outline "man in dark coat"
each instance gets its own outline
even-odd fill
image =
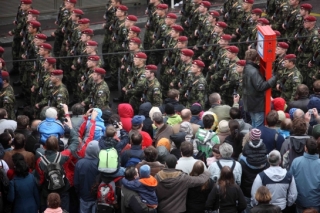
[[[298,108],[306,112],[308,111],[308,107],[307,106],[309,102],[309,97],[308,99],[309,93],[309,88],[304,84],[300,84],[297,88],[296,94],[296,98],[295,100],[288,103],[288,108],[287,106],[286,112],[290,112],[288,111],[292,108]]]

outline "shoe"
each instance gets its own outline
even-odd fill
[[[175,7],[179,7],[179,3],[177,3],[173,6]]]
[[[21,85],[21,81],[20,80],[13,82],[14,87],[15,86],[17,86]]]
[[[114,98],[113,97],[113,102],[119,102],[123,101],[123,97],[121,96],[122,97]]]

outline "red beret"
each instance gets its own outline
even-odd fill
[[[86,46],[98,46],[98,42],[94,41],[88,41],[86,44]]]
[[[261,15],[263,11],[259,8],[256,8],[251,11],[252,14]]]
[[[55,70],[51,72],[51,76],[52,75],[56,76],[63,75],[63,70],[58,70],[60,69],[56,70]]]
[[[0,47],[0,53],[4,53],[5,50],[4,49],[1,45]]]
[[[44,60],[48,63],[51,64],[56,64],[56,59],[52,57],[48,57]]]
[[[171,28],[176,31],[181,32],[185,31],[184,30],[182,26],[178,25],[172,25]]]
[[[77,0],[66,0],[66,2],[68,2],[76,4],[77,2]]]
[[[2,77],[9,77],[9,72],[5,71],[1,71]],[[1,62],[3,63],[2,60]]]
[[[295,59],[296,57],[296,55],[294,54],[289,54],[285,56],[284,59],[284,60]]]
[[[41,13],[39,11],[35,9],[30,9],[32,10],[28,10],[28,14],[38,15]]]
[[[84,14],[82,10],[80,9],[74,9],[72,12],[78,15],[83,15]]]
[[[305,4],[301,4],[300,7],[302,9],[304,9],[310,11],[312,10],[312,5],[307,3],[303,3]]]
[[[126,19],[130,21],[137,21],[138,20],[137,16],[133,15],[128,15]]]
[[[32,4],[32,0],[21,0],[21,2],[20,0],[21,4]]]
[[[95,61],[99,61],[100,59],[101,58],[97,55],[90,55],[92,56],[88,56],[88,60]]]
[[[252,4],[254,3],[254,0],[244,0],[243,2],[245,3]]]
[[[218,21],[218,23],[217,21],[215,25],[222,28],[227,28],[228,26],[225,22],[221,21]]]
[[[194,51],[193,51],[190,49],[182,49],[181,51],[181,55],[182,54],[186,56],[192,57],[194,55]]]
[[[124,5],[122,5],[118,6],[117,10],[118,9],[125,12],[128,11],[128,7]]]
[[[141,44],[141,40],[137,37],[133,38],[132,39],[131,37],[130,42],[133,42],[139,45]]]
[[[183,42],[188,41],[188,37],[184,36],[179,36],[178,38],[178,42]]]
[[[278,42],[277,46],[283,48],[284,49],[288,49],[289,47],[289,45],[285,42]]]
[[[235,46],[230,46],[225,49],[232,53],[238,53],[239,52],[239,48]]]
[[[92,29],[88,28],[80,32],[83,34],[92,35],[94,35],[94,31]]]
[[[101,68],[95,68],[94,71],[95,73],[102,74],[102,75],[106,74],[106,73],[105,69]]]
[[[48,37],[44,34],[39,34],[41,33],[37,34],[36,34],[35,38],[43,40],[46,40],[47,38]]]
[[[198,66],[199,67],[204,68],[205,66],[204,62],[200,60],[195,60],[191,63]]]
[[[228,41],[231,41],[232,37],[232,36],[228,34],[225,34],[221,36],[221,39]]]
[[[4,59],[0,58],[0,62],[2,63],[2,66],[5,66],[6,63],[5,63]]]
[[[315,22],[317,20],[315,16],[308,16],[304,18],[304,21],[311,22]]]
[[[134,32],[139,33],[141,32],[141,29],[139,27],[135,26],[131,26],[130,29],[130,30]]]
[[[176,14],[172,13],[168,13],[166,17],[166,18],[177,19],[177,18]]]
[[[205,7],[210,8],[211,4],[209,1],[203,1],[199,4]]]
[[[78,19],[78,24],[86,24],[90,23],[90,20],[87,18],[83,18],[79,20]]]
[[[150,70],[155,71],[157,70],[157,66],[152,64],[150,65],[146,65],[145,68],[146,70]]]
[[[147,59],[147,55],[145,53],[141,52],[137,53],[133,56],[136,58]]]
[[[52,50],[52,46],[48,43],[44,43],[42,44],[38,47],[43,48],[48,50]]]
[[[163,10],[168,9],[168,5],[166,4],[158,4],[156,7],[156,9]]]
[[[219,17],[220,15],[221,14],[217,11],[213,10],[214,11],[211,11],[208,13],[214,17]]]
[[[246,64],[246,60],[240,60],[235,63],[240,66],[245,66]]]
[[[40,27],[41,25],[41,23],[37,21],[29,21],[29,24],[33,26],[34,27]]]
[[[280,37],[281,35],[281,34],[278,30],[274,30],[275,34],[276,32],[276,37]]]
[[[265,25],[269,25],[269,21],[265,18],[259,18],[257,21],[257,22]]]

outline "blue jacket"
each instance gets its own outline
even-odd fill
[[[114,138],[104,136],[103,135],[99,141],[99,145],[100,149],[109,149],[113,147],[117,150],[119,157],[122,150],[129,142],[129,138],[128,134],[125,130],[121,129],[120,132],[120,141],[115,140]]]
[[[275,148],[279,151],[281,150],[282,144],[284,141],[283,135],[279,134],[278,135],[276,143],[275,141],[277,130],[275,129],[269,128],[263,125],[258,127],[257,127],[261,132],[261,139],[262,139],[264,144],[265,144],[267,149],[267,153],[269,153]]]
[[[53,118],[46,118],[45,120],[41,122],[38,126],[38,130],[40,134],[40,139],[41,143],[45,143],[48,137],[49,138],[51,136],[56,136],[54,137],[60,138],[64,133],[64,127],[61,122]]]
[[[201,128],[205,127],[203,126],[203,122],[198,115],[192,115],[190,122],[191,123],[197,124],[201,126],[199,127],[203,127]]]
[[[13,202],[14,202],[13,209],[13,213],[38,213],[38,211],[40,204],[40,200],[37,185],[34,178],[32,174],[29,174],[25,177],[20,177],[16,176],[10,181],[8,197],[7,196],[8,201]]]
[[[141,158],[141,162],[144,158],[144,152],[141,147],[141,145],[131,145],[131,149],[124,151],[121,156],[121,166],[124,167],[125,167],[126,164],[131,157]]]
[[[298,206],[305,207],[313,207],[320,206],[319,199],[320,201],[320,170],[316,168],[320,168],[320,160],[318,154],[312,155],[304,152],[303,156],[294,159],[290,169],[291,174],[294,176],[298,193],[298,196],[296,202]]]

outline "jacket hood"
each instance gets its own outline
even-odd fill
[[[116,146],[115,145],[119,142],[117,140],[112,137],[110,137],[102,136],[100,140],[99,141],[99,145],[100,149],[107,149],[111,148]]]
[[[261,138],[259,141],[249,141],[249,145],[250,147],[255,149],[260,148],[263,144],[263,142]]]
[[[244,129],[245,127],[245,123],[243,119],[235,119],[239,124],[240,131]]]
[[[126,103],[124,104],[119,104],[118,109],[118,113],[121,118],[132,118],[134,116],[134,112],[132,106],[130,104],[126,104]]]
[[[152,107],[151,103],[150,102],[146,102],[146,103],[141,104],[139,108],[139,113],[137,114],[142,115],[146,116],[144,117],[149,117],[149,113]]]
[[[279,166],[270,166],[268,169],[264,170],[265,174],[273,181],[278,182],[284,179],[286,175],[287,171],[286,169],[282,168]]]
[[[99,154],[100,150],[99,146],[99,142],[95,140],[94,140],[90,142],[89,143],[86,149],[85,157],[94,159],[98,159]]]
[[[157,177],[159,178],[159,183],[161,182],[162,185],[166,188],[171,188],[180,182],[181,176],[183,173],[182,171],[174,169],[164,169],[157,173]]]
[[[151,174],[149,178],[141,178],[139,181],[144,185],[150,187],[156,187],[158,183],[156,179],[152,176],[151,177]],[[151,188],[151,190],[155,190],[153,189]]]
[[[292,148],[296,151],[295,152],[299,153],[303,153],[304,151],[305,146],[306,142],[306,141],[309,137],[310,136],[305,137],[307,136],[297,137],[298,136],[294,137],[290,137],[290,143],[292,144]]]
[[[185,141],[186,139],[185,140],[187,133],[185,132],[178,132],[178,133],[171,135],[170,138],[175,144],[177,148],[180,148],[181,143]]]

